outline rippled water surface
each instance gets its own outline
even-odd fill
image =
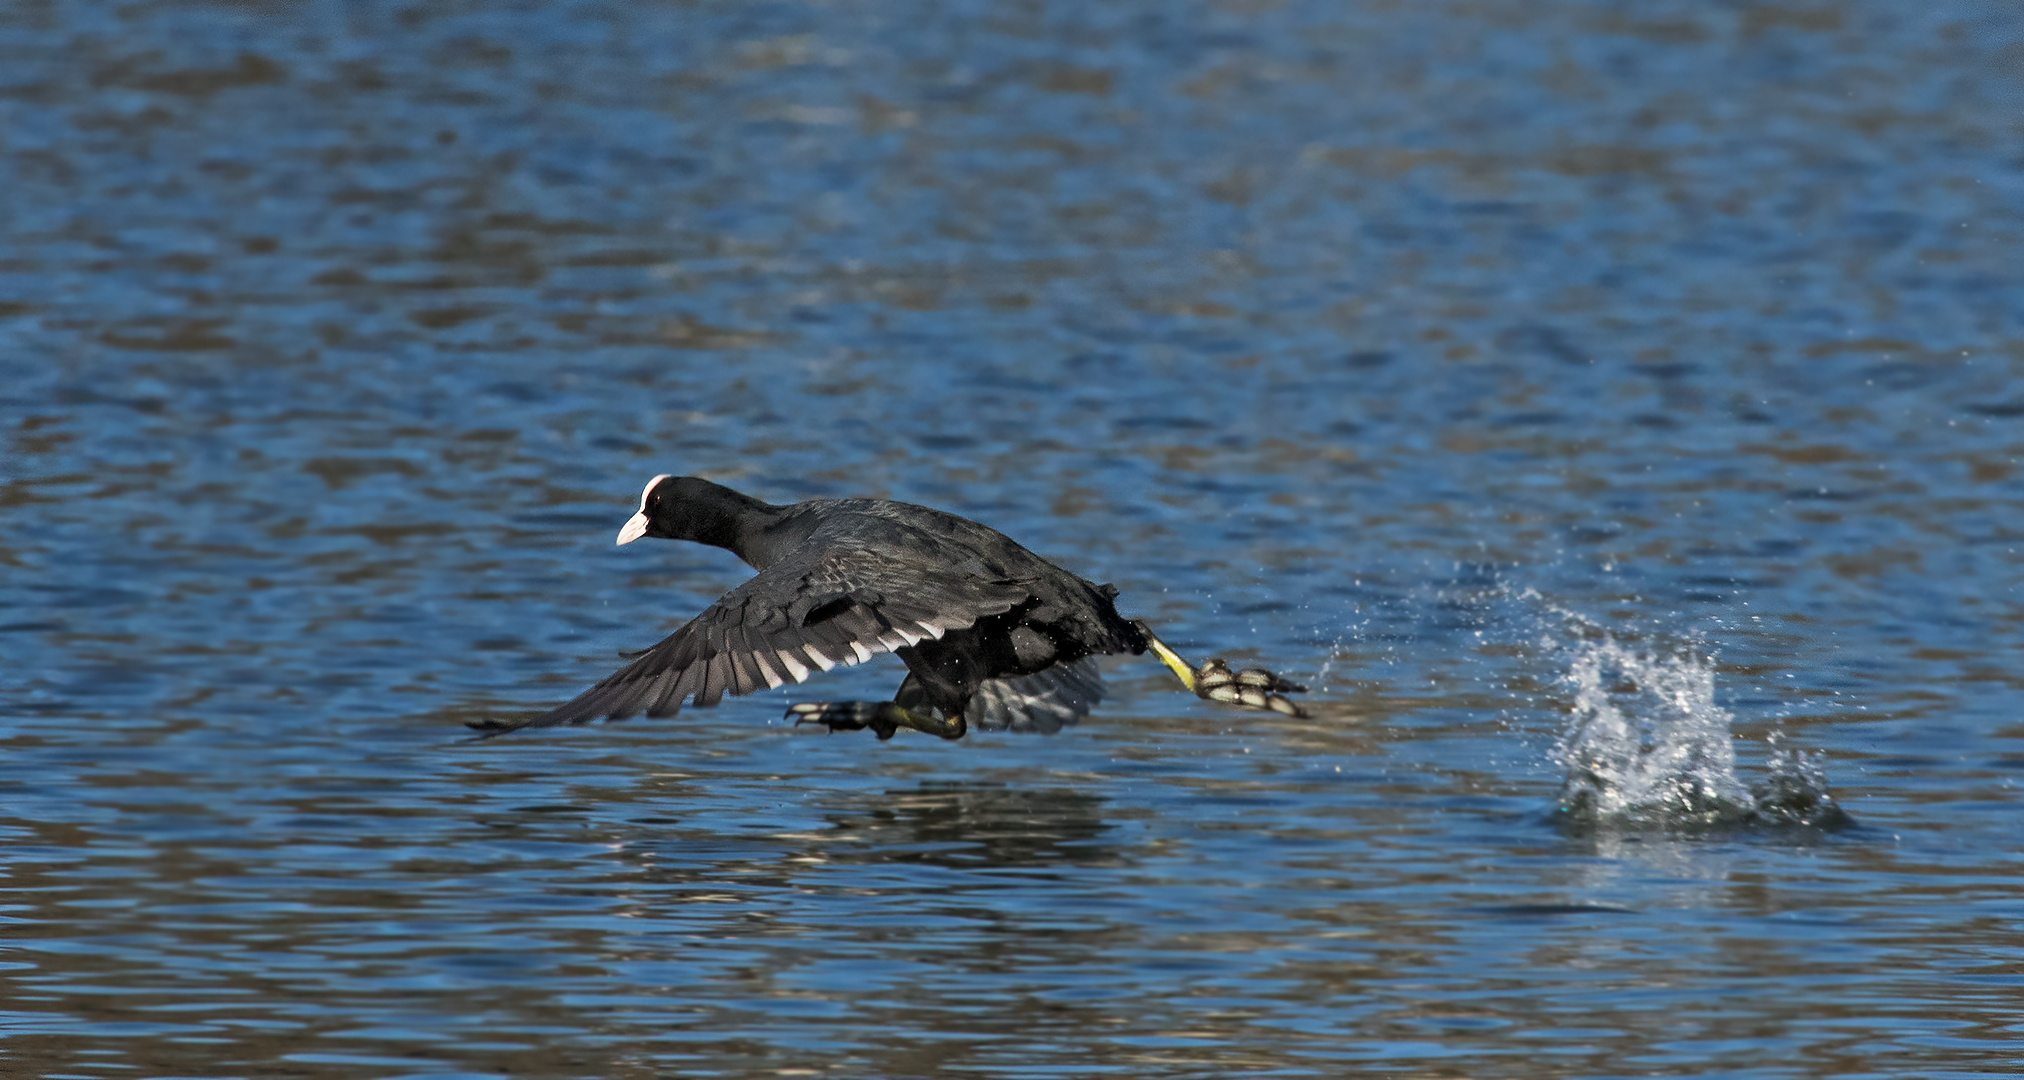
[[[9,1077],[1330,1076],[1956,1076],[2024,1073],[2024,596],[2024,13],[1993,0],[1726,3],[560,4],[14,2],[0,7],[0,1071]],[[1264,663],[1311,684],[1311,720],[1235,711],[1181,696],[1148,660],[1112,664],[1113,700],[1059,736],[822,736],[778,720],[790,699],[884,695],[900,678],[893,660],[676,718],[461,742],[462,721],[542,710],[603,676],[747,573],[728,553],[668,542],[611,545],[647,476],[704,473],[774,501],[865,493],[939,505],[996,526],[1122,595],[1184,652]]]

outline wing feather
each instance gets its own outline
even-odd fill
[[[729,655],[719,651],[702,662],[702,682],[693,699],[693,704],[699,708],[713,707],[720,701],[729,687],[731,679]]]
[[[757,649],[744,627],[737,627],[731,636],[735,648],[729,653],[733,660],[737,675],[735,692],[742,695],[770,688],[774,683],[767,678],[758,656]]]

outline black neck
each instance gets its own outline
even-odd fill
[[[677,507],[668,516],[671,536],[727,549],[755,568],[763,568],[776,560],[799,541],[780,536],[779,526],[791,508],[773,506],[728,488],[692,478],[683,478],[684,491]]]

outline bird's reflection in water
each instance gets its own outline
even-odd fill
[[[938,782],[891,793],[874,803],[829,815],[834,827],[825,844],[827,859],[836,862],[908,863],[966,869],[1114,865],[1124,861],[1120,849],[1104,839],[1115,829],[1101,817],[1103,798],[1076,790],[1056,787],[1031,788],[972,782]]]

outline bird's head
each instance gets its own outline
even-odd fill
[[[737,534],[741,517],[756,509],[766,509],[765,504],[725,487],[697,477],[662,474],[653,477],[642,491],[639,508],[618,533],[616,544],[625,545],[643,536],[692,541],[729,547]]]

